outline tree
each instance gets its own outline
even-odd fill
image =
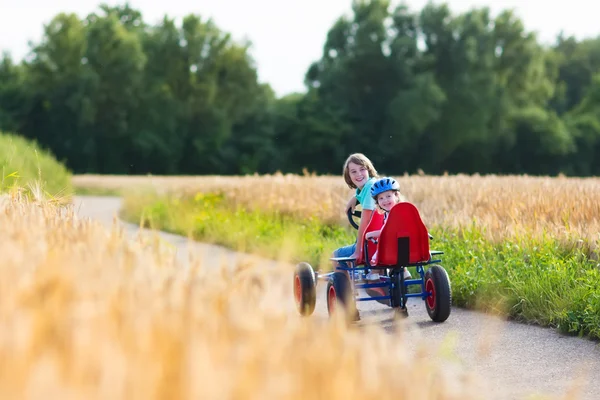
[[[11,132],[16,132],[21,130],[21,123],[24,111],[23,106],[27,101],[27,95],[25,92],[24,83],[25,77],[23,69],[15,65],[11,57],[8,53],[3,53],[0,63],[0,131]]]
[[[88,132],[88,128],[93,125],[96,112],[92,97],[98,85],[97,77],[84,59],[87,49],[86,28],[76,15],[60,13],[44,29],[44,37],[42,42],[32,48],[32,61],[23,63],[25,78],[23,84],[28,99],[22,103],[21,131],[26,137],[34,138],[41,144],[51,149],[59,159],[66,159],[68,167],[77,171],[85,171],[96,158],[96,152],[91,141],[82,132]]]
[[[599,172],[594,160],[600,152],[599,103],[600,38],[580,40],[560,35],[554,47],[542,46],[510,9],[493,16],[488,8],[476,8],[454,15],[447,4],[429,4],[414,12],[403,3],[392,9],[388,0],[353,0],[351,15],[340,17],[328,30],[320,57],[305,72],[306,91],[277,98],[267,83],[259,82],[250,42],[237,42],[211,20],[191,13],[179,24],[167,16],[154,26],[144,22],[142,12],[128,5],[103,5],[82,20],[73,14],[59,13],[44,28],[43,40],[33,45],[28,60],[17,64],[6,54],[0,61],[0,129],[16,131],[47,146],[75,172],[155,174],[232,174],[282,171],[299,173],[303,170],[340,174],[340,165],[351,151],[368,153],[382,173],[396,174],[424,169],[427,173],[456,172],[479,173],[592,174]]]

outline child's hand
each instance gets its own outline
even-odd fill
[[[346,207],[346,211],[351,210],[349,211],[354,212],[354,210],[357,204],[356,201],[357,201],[356,197],[352,197],[348,202]]]
[[[362,256],[362,252],[357,249],[350,257],[350,258],[354,258],[356,260],[360,259]]]
[[[380,236],[381,231],[369,231],[365,236],[366,239],[377,238]]]

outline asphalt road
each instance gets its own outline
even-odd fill
[[[554,398],[566,398],[567,393],[577,384],[574,399],[600,399],[600,345],[588,340],[560,335],[555,330],[503,320],[492,316],[453,307],[449,320],[441,324],[432,323],[427,315],[423,300],[410,298],[408,302],[409,318],[402,322],[410,334],[404,336],[405,340],[426,340],[433,346],[439,346],[445,343],[451,346],[455,363],[478,374],[486,384],[485,399],[530,399],[533,394],[544,395]],[[224,259],[233,263],[240,255],[222,247],[190,241],[181,236],[160,232],[160,236],[177,248],[178,256],[184,264],[189,259],[188,252],[198,255],[208,262],[219,263]],[[97,220],[110,229],[121,205],[120,198],[108,197],[81,196],[76,198],[74,204],[80,216]],[[377,323],[390,332],[394,331],[391,309],[374,301],[358,304],[361,315],[361,324]],[[327,317],[324,283],[318,286],[317,307],[314,314],[316,318]],[[139,234],[139,226],[119,221],[129,236]],[[290,285],[290,299],[292,294]]]

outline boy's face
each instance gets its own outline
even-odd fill
[[[377,197],[377,202],[380,207],[385,210],[388,211],[397,203],[399,198],[396,191],[390,190],[384,192],[379,194]]]
[[[367,167],[363,166],[350,162],[348,165],[348,169],[349,175],[352,181],[357,188],[362,188],[365,184],[369,178],[369,173]]]

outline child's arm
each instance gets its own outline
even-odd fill
[[[352,197],[348,202],[345,209],[347,211],[350,209],[353,213],[355,206],[356,208],[357,202],[357,198],[354,196],[352,196]]]
[[[365,236],[366,239],[374,238],[378,238],[380,235],[381,234],[381,230],[377,230],[379,231],[374,231],[368,232]]]
[[[373,211],[367,209],[362,211],[361,220],[358,231],[356,249],[353,255],[351,255],[352,258],[359,259],[362,257],[364,243],[365,233],[364,233],[369,223],[370,223]]]

